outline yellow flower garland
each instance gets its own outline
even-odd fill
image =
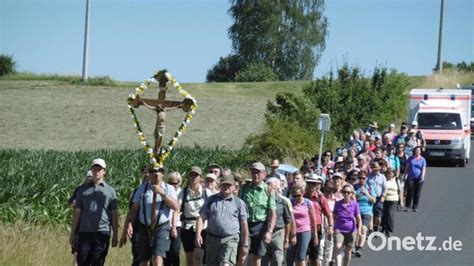
[[[168,157],[179,138],[188,126],[197,107],[196,100],[186,91],[183,88],[175,78],[165,70],[154,73],[153,77],[142,82],[140,86],[137,87],[133,93],[129,94],[127,102],[128,102],[128,109],[134,123],[134,126],[138,135],[139,141],[143,144],[148,156],[150,163],[153,164],[155,169],[158,169],[163,166],[165,159]],[[143,93],[151,83],[158,83],[159,77],[164,74],[181,96],[192,101],[190,108],[185,117],[181,125],[174,135],[167,146],[161,149],[158,161],[155,157],[154,149],[147,143],[136,114],[131,102]]]

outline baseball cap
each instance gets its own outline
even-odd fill
[[[197,166],[193,166],[191,167],[189,172],[192,173],[196,173],[201,176],[202,174],[201,168]]]
[[[94,167],[92,166],[97,165],[104,169],[106,169],[106,164],[104,160],[100,158],[96,158],[98,159],[94,159],[91,164],[90,167]]]
[[[92,177],[92,172],[90,169],[88,172],[87,170],[86,177]]]
[[[221,185],[224,184],[234,185],[235,183],[235,182],[234,178],[232,174],[228,174],[230,175],[227,175],[224,177],[220,183]]]
[[[333,179],[337,178],[341,178],[342,180],[342,176],[341,173],[337,172],[335,173],[334,173],[332,177],[333,177]]]
[[[210,163],[212,164],[209,164],[207,168],[208,170],[213,168],[217,168],[221,169],[221,166],[215,163]]]
[[[209,173],[207,174],[206,175],[206,179],[213,179],[215,182],[217,179],[216,175],[212,174],[214,173]]]
[[[255,162],[254,164],[253,162],[250,168],[251,169],[255,169],[261,171],[266,171],[265,166],[264,167],[263,163],[259,162]]]
[[[411,125],[418,126],[418,122],[417,121],[413,121],[411,124]]]

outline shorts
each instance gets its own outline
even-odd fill
[[[166,259],[166,253],[170,247],[170,232],[171,228],[169,222],[167,222],[155,229],[153,244],[150,248],[150,241],[148,231],[145,225],[140,224],[136,241],[136,244],[140,261],[148,261],[154,256],[158,256]]]
[[[362,224],[364,226],[367,228],[371,227],[370,226],[370,224],[372,220],[372,215],[365,214],[361,214]]]
[[[308,255],[311,260],[315,260],[318,259],[319,255],[319,250],[320,244],[322,237],[322,232],[318,230],[318,245],[316,246],[312,245],[314,237],[311,233],[311,240],[308,247],[307,252]],[[318,226],[319,228],[319,225]]]
[[[349,233],[335,232],[334,235],[335,244],[338,246],[342,243],[346,246],[353,247],[355,239],[356,239],[356,232]]]
[[[381,201],[381,197],[377,197],[376,201],[373,206],[373,216],[377,218],[381,218],[383,214],[383,203]]]
[[[267,225],[266,227],[266,222],[250,222],[248,223],[249,229],[250,247],[249,254],[253,254],[262,257],[266,254],[266,246],[264,243],[263,238],[266,231]]]
[[[185,253],[189,253],[193,252],[195,248],[197,248],[195,245],[195,241],[196,233],[192,227],[188,229],[181,228],[181,240]],[[203,240],[203,244],[201,248],[203,249],[205,248],[206,236],[207,235],[206,230],[201,231],[201,236]]]
[[[239,234],[236,234],[224,237],[220,237],[212,235],[208,233],[206,241],[206,265],[219,265],[222,263],[227,263],[232,265],[236,265],[239,240],[240,239]]]

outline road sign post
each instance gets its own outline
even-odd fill
[[[330,118],[329,114],[325,114],[321,113],[318,122],[318,130],[322,131],[321,132],[321,137],[319,150],[318,169],[320,175],[322,172],[321,166],[322,150],[324,139],[324,133],[330,130]]]

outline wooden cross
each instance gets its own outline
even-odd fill
[[[164,72],[160,71],[154,76],[159,82],[158,99],[143,99],[138,96],[131,103],[133,107],[138,108],[141,104],[148,108],[157,112],[157,117],[154,134],[155,138],[155,157],[157,160],[161,152],[161,147],[163,143],[164,136],[165,130],[165,125],[166,111],[173,109],[181,109],[185,112],[188,112],[193,102],[191,99],[185,99],[182,101],[170,101],[166,100],[166,85],[168,80]]]

